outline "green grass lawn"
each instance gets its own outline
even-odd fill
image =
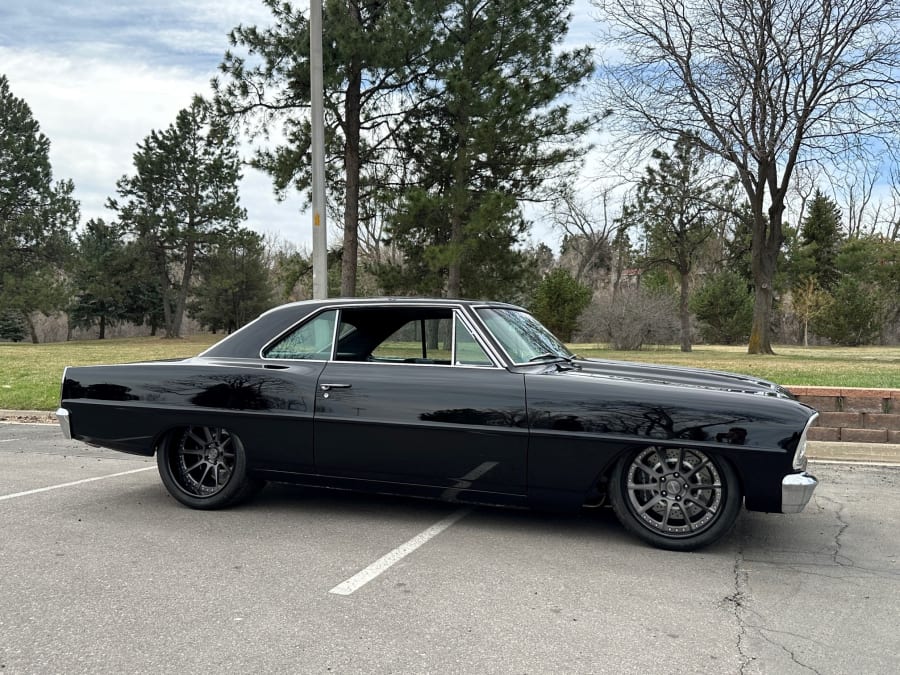
[[[62,372],[65,366],[111,363],[121,363],[172,358],[184,358],[197,355],[223,336],[198,335],[183,339],[168,340],[159,337],[97,340],[41,344],[20,344],[0,343],[0,409],[25,410],[55,410],[58,404]]]
[[[787,385],[882,388],[900,388],[900,347],[815,347],[775,346],[775,356],[748,355],[745,346],[695,346],[692,352],[682,353],[677,346],[634,352],[606,350],[603,345],[575,344],[569,346],[576,354],[587,357],[635,361],[713,369],[750,374]]]
[[[576,344],[569,346],[580,356],[689,366],[747,373],[788,385],[900,388],[900,347],[826,348],[776,347],[776,356],[749,356],[745,347],[697,346],[691,353],[681,353],[676,346],[635,352],[612,351],[596,344]],[[58,402],[60,380],[64,366],[190,357],[199,353],[223,336],[199,335],[184,339],[140,338],[43,344],[39,345],[0,343],[0,409],[25,410],[55,410]]]

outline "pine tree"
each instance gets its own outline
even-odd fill
[[[196,262],[222,235],[233,231],[246,215],[239,204],[238,183],[241,176],[237,145],[226,124],[212,117],[208,104],[196,97],[190,107],[179,112],[174,123],[162,132],[154,131],[140,144],[134,156],[135,176],[122,176],[116,186],[122,202],[110,198],[108,206],[119,213],[122,224],[138,239],[147,255],[147,263],[158,281],[167,337],[180,337],[186,305],[192,286]]]
[[[270,285],[264,243],[261,235],[246,229],[240,229],[215,245],[207,256],[198,264],[199,278],[193,300],[188,308],[189,314],[214,332],[221,330],[230,333],[247,323],[272,305],[273,292]]]
[[[636,202],[625,210],[628,221],[642,229],[646,244],[643,266],[650,269],[659,268],[673,270],[678,276],[680,289],[679,308],[681,327],[681,351],[691,352],[691,332],[689,303],[691,274],[708,241],[716,233],[715,216],[728,208],[727,182],[715,177],[705,165],[706,154],[691,135],[683,134],[675,144],[672,156],[658,149],[652,153],[657,166],[649,166],[638,185]]]
[[[393,136],[413,104],[407,95],[412,82],[428,75],[427,51],[431,48],[431,37],[446,0],[377,0],[369,3],[358,0],[325,0],[323,12],[323,69],[326,117],[326,159],[329,193],[342,204],[335,209],[343,213],[343,242],[341,260],[341,295],[355,296],[360,224],[375,218],[376,197],[390,181],[391,166],[400,165],[393,150]],[[311,138],[308,110],[310,103],[309,24],[305,11],[283,0],[263,0],[274,17],[271,27],[239,26],[230,33],[231,45],[241,53],[227,52],[220,67],[225,78],[214,82],[219,108],[226,116],[243,120],[253,136],[268,136],[273,123],[281,122],[284,141],[272,149],[259,150],[252,164],[270,174],[279,194],[293,187],[305,194],[311,186],[310,153]]]
[[[71,252],[71,233],[78,221],[78,203],[71,197],[74,187],[71,181],[54,182],[49,157],[50,141],[41,131],[26,102],[13,95],[6,77],[0,74],[0,305],[7,313],[14,312],[31,328],[32,340],[38,341],[29,316],[35,311],[48,312],[62,307],[65,303],[61,271]]]
[[[556,268],[546,276],[537,288],[531,308],[535,316],[539,320],[560,339],[567,342],[572,340],[572,336],[578,324],[578,319],[590,302],[592,294],[588,287],[580,283],[565,269]]]
[[[121,238],[123,229],[117,224],[108,224],[101,219],[89,220],[84,229],[77,237],[77,251],[72,268],[71,286],[74,290],[74,301],[69,310],[70,321],[75,325],[86,327],[97,325],[99,329],[99,339],[105,339],[107,325],[113,325],[124,318],[127,292],[134,279],[134,271]]]
[[[406,193],[388,228],[389,240],[404,254],[404,267],[382,272],[383,280],[416,291],[445,294],[449,297],[488,295],[517,274],[515,247],[528,229],[520,209],[520,201],[538,198],[541,188],[579,158],[583,150],[579,143],[589,124],[584,119],[573,120],[569,106],[558,101],[585,81],[593,69],[590,50],[560,51],[559,46],[568,29],[570,0],[459,0],[448,2],[429,54],[433,58],[432,78],[415,84],[418,103],[401,135],[401,151],[418,186]]]
[[[793,265],[793,273],[797,286],[803,287],[810,278],[820,288],[827,291],[833,288],[840,277],[836,262],[842,241],[841,224],[842,214],[836,203],[817,189],[808,213],[801,224],[799,250]]]
[[[14,342],[20,342],[24,340],[26,335],[26,327],[20,315],[15,312],[0,312],[0,340],[6,340]]]

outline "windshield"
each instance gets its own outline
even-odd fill
[[[490,332],[508,355],[513,363],[520,364],[554,358],[573,359],[574,355],[551,333],[533,317],[524,311],[496,308],[480,308],[477,312]]]

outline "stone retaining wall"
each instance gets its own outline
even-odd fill
[[[900,443],[900,390],[892,389],[841,388],[827,387],[788,387],[797,398],[820,412],[816,426],[809,430],[809,440],[875,443]]]

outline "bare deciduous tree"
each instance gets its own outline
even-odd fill
[[[871,234],[875,231],[881,205],[874,201],[875,189],[881,177],[876,167],[867,162],[856,162],[850,161],[831,177],[832,190],[841,202],[842,212],[846,214],[846,236],[851,239]]]
[[[596,280],[591,272],[601,268],[608,268],[612,261],[612,243],[617,227],[610,213],[610,201],[617,186],[602,186],[589,198],[576,193],[576,189],[572,184],[564,185],[550,202],[549,209],[550,219],[554,227],[563,233],[563,254],[571,253],[574,260],[574,278],[580,283],[594,287]]]
[[[600,71],[598,105],[615,109],[608,122],[624,136],[646,146],[691,131],[709,151],[732,163],[749,201],[753,217],[752,268],[755,286],[754,316],[749,353],[772,353],[770,327],[774,293],[773,282],[779,249],[783,240],[782,221],[792,176],[798,164],[840,155],[873,153],[900,128],[900,5],[894,0],[594,0],[605,26],[609,56]]]

